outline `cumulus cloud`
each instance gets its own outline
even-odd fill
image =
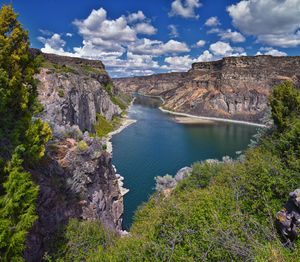
[[[186,71],[190,69],[192,64],[196,62],[205,62],[212,61],[213,57],[213,55],[207,50],[205,50],[199,57],[194,59],[190,57],[190,55],[181,56],[167,57],[163,60],[169,65],[166,65],[162,66],[162,69],[165,69],[171,71]]]
[[[136,25],[135,28],[136,33],[140,34],[153,35],[157,32],[157,29],[155,28],[151,25],[147,23],[140,23]]]
[[[217,26],[221,24],[217,17],[210,17],[205,23],[206,26]]]
[[[233,21],[233,25],[245,34],[257,36],[258,41],[272,46],[289,47],[294,47],[300,44],[300,35],[298,30],[300,26],[300,2],[297,0],[243,0],[228,7],[227,10]]]
[[[246,41],[245,37],[240,33],[236,31],[232,31],[231,29],[224,30],[217,28],[213,28],[210,30],[206,32],[209,34],[217,34],[221,39],[222,40],[229,40],[235,43],[239,43],[244,42]]]
[[[137,21],[142,21],[146,19],[146,17],[143,12],[139,10],[137,13],[133,13],[128,15],[128,19],[127,17],[129,23],[131,23]]]
[[[218,58],[230,56],[240,56],[247,55],[244,51],[244,49],[240,47],[234,48],[228,43],[220,41],[210,45],[210,50],[214,55],[216,60],[216,58]]]
[[[199,40],[196,44],[196,46],[201,47],[203,47],[206,43],[207,42],[203,40]]]
[[[163,41],[152,40],[145,38],[144,38],[132,45],[129,45],[128,50],[133,53],[136,54],[146,54],[154,56],[159,56],[164,54],[164,55],[172,53],[172,54],[179,53],[189,52],[190,50],[186,44],[187,43],[177,41],[175,40],[170,40],[166,43],[161,42]]]
[[[200,7],[203,5],[198,1],[200,0],[184,0],[184,2],[183,2],[180,0],[176,0],[172,2],[171,7],[171,11],[169,12],[169,16],[181,16],[185,18],[194,18],[198,19],[199,17],[200,16],[195,14],[195,9]]]
[[[81,35],[85,38],[100,38],[104,40],[113,40],[121,42],[131,42],[136,40],[136,34],[135,30],[128,25],[125,17],[123,15],[115,20],[107,20],[107,13],[102,7],[98,10],[92,10],[91,14],[84,20],[76,20],[72,23],[77,26],[80,35]]]
[[[44,44],[45,44],[45,48],[47,45],[47,49],[51,49],[59,51],[63,51],[63,47],[64,47],[66,43],[67,42],[63,40],[60,35],[55,33],[55,34],[51,35],[53,36],[49,38],[42,37],[38,37],[38,40]]]
[[[74,35],[70,33],[66,33],[67,38],[68,37],[72,37]]]
[[[268,47],[264,47],[259,49],[261,50],[257,52],[256,55],[265,55],[280,56],[287,56],[287,53],[280,51],[279,50]],[[265,53],[259,52],[261,51],[266,51]]]
[[[169,36],[173,38],[175,38],[179,36],[179,34],[176,26],[172,24],[168,26],[168,27],[170,31]]]
[[[235,43],[238,43],[245,42],[246,39],[245,38],[241,33],[234,31],[230,30],[232,29],[227,29],[229,30],[219,32],[218,34],[221,38],[223,40],[230,40]]]

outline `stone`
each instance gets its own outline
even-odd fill
[[[288,201],[282,210],[277,213],[276,220],[279,231],[287,245],[288,246],[293,247],[295,242],[300,234],[300,189],[296,189],[295,191],[290,193]]]

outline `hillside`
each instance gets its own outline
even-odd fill
[[[159,74],[155,75],[138,77],[113,79],[115,86],[124,91],[152,95],[161,95],[166,101],[164,108],[178,112],[189,113],[195,115],[240,120],[250,121],[259,123],[267,107],[267,97],[274,85],[280,84],[284,80],[291,80],[296,86],[300,86],[300,57],[283,57],[261,56],[251,57],[226,57],[221,60],[212,62],[194,63],[188,72],[178,73]]]

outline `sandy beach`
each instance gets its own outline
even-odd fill
[[[197,116],[189,114],[184,113],[174,112],[167,110],[166,110],[161,107],[158,108],[163,112],[178,116],[185,117],[186,117],[189,119],[184,121],[187,121],[189,125],[190,124],[193,122],[193,119],[196,119],[194,120],[195,122],[193,123],[198,123],[200,122],[196,122],[200,120],[213,121],[225,122],[232,123],[240,124],[249,125],[260,127],[265,127],[265,125],[261,124],[244,121],[237,120],[223,119],[224,118],[207,117]]]

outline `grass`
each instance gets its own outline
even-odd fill
[[[96,136],[101,137],[106,136],[106,135],[114,130],[114,128],[111,122],[103,117],[99,114],[97,114],[97,122],[94,126],[96,134]]]
[[[112,93],[111,89],[111,85],[110,84],[106,84],[108,85],[105,88],[105,90],[109,95],[111,99],[111,100],[114,104],[119,106],[122,110],[126,110],[127,106],[119,99],[115,97]]]
[[[96,134],[96,136],[100,137],[107,136],[107,134],[113,131],[118,128],[121,124],[122,123],[122,119],[117,117],[113,117],[113,118],[111,121],[106,119],[98,113],[97,116],[97,122],[94,126]]]
[[[83,68],[83,69],[89,72],[97,73],[98,75],[99,71],[98,70],[87,66],[85,66],[81,68]]]

